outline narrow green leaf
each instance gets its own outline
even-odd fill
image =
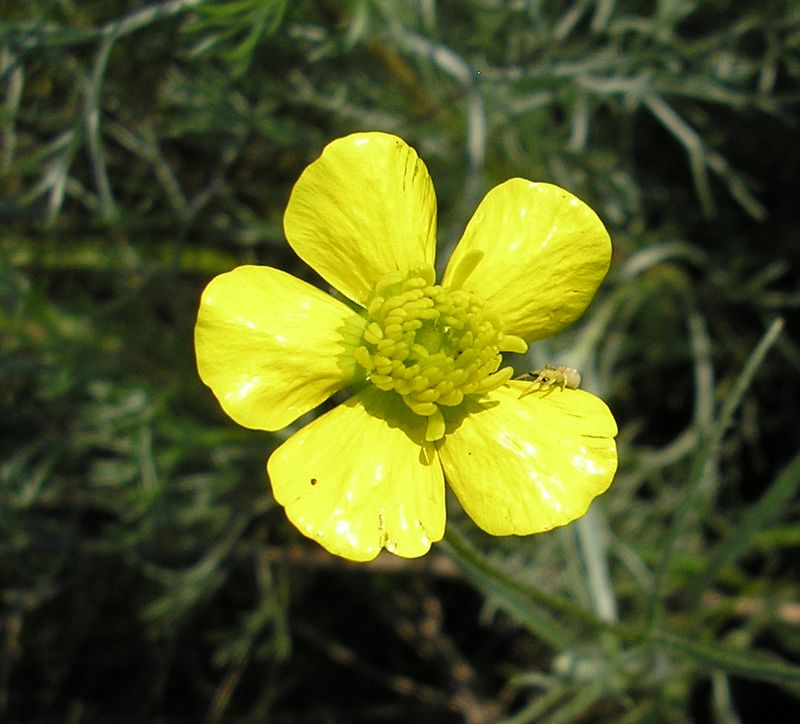
[[[696,578],[689,595],[692,607],[696,608],[699,604],[703,594],[716,579],[722,569],[748,550],[756,533],[761,532],[769,521],[778,513],[784,505],[795,493],[800,485],[800,454],[799,452],[774,480],[766,492],[719,545],[709,561],[704,571]]]
[[[724,435],[727,430],[736,411],[768,351],[776,341],[785,323],[780,318],[773,321],[748,359],[725,400],[710,433],[700,448],[694,460],[681,504],[675,514],[666,539],[656,574],[655,582],[648,610],[648,619],[651,626],[655,626],[660,618],[663,591],[670,572],[677,542],[684,533],[691,513],[695,510],[698,500],[698,495],[709,466],[715,458]]]
[[[712,644],[665,631],[654,631],[653,641],[658,645],[689,658],[698,664],[712,669],[725,671],[729,674],[745,678],[769,682],[778,685],[788,686],[794,692],[800,691],[800,667],[791,665],[772,657],[749,648],[745,650],[738,650],[716,644]]]
[[[545,721],[549,724],[571,724],[582,719],[582,715],[593,705],[608,695],[608,691],[602,680],[596,680],[588,683],[576,692],[574,697],[549,715]]]
[[[461,535],[451,523],[447,528],[446,536],[442,544],[450,557],[460,566],[468,578],[481,590],[494,600],[513,618],[557,651],[564,651],[577,643],[575,635],[537,607],[502,570],[484,556]]]

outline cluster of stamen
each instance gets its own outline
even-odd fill
[[[467,290],[435,285],[435,273],[432,267],[424,267],[405,274],[399,272],[388,275],[379,282],[367,304],[368,322],[360,344],[355,351],[355,359],[365,369],[368,380],[381,390],[396,392],[414,413],[427,418],[426,439],[435,441],[444,435],[445,425],[440,407],[456,407],[469,395],[481,395],[502,385],[514,375],[511,366],[499,370],[503,351],[524,351],[527,346],[520,338],[504,334],[496,317],[485,312],[483,300]]]

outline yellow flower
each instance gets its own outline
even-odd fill
[[[333,141],[297,180],[283,218],[287,240],[298,255],[352,303],[346,303],[274,267],[243,266],[213,278],[202,295],[195,334],[198,371],[227,414],[244,427],[274,431],[286,427],[346,386],[354,394],[289,437],[270,457],[267,467],[274,495],[298,529],[335,554],[354,560],[371,560],[384,548],[404,558],[424,555],[443,535],[445,523],[445,478],[468,514],[481,528],[495,535],[538,533],[565,524],[583,515],[592,499],[607,489],[616,470],[615,422],[605,403],[583,390],[547,386],[520,397],[532,384],[511,380],[513,369],[501,367],[503,351],[525,352],[528,344],[568,326],[583,313],[609,268],[610,237],[593,210],[558,186],[514,178],[492,189],[476,209],[438,285],[435,280],[436,198],[426,166],[405,142],[391,134],[358,133]]]

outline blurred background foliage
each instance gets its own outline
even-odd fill
[[[133,2],[122,0],[0,1],[0,213],[0,401],[0,719],[11,722],[662,722],[798,721],[800,684],[800,454],[800,348],[797,209],[800,2],[785,0],[746,4],[728,0],[252,0]],[[586,200],[608,224],[615,245],[613,270],[586,317],[567,333],[534,346],[518,371],[551,362],[580,367],[587,387],[607,399],[620,424],[620,471],[613,486],[578,524],[524,540],[485,537],[452,505],[446,539],[421,561],[382,557],[366,566],[331,558],[291,527],[269,494],[263,461],[290,430],[273,435],[240,429],[224,416],[193,368],[192,330],[199,293],[212,276],[242,263],[268,263],[315,281],[282,239],[282,213],[293,181],[329,140],[354,130],[396,132],[417,148],[431,170],[439,198],[441,259],[458,238],[476,203],[490,186],[514,175],[561,184]]]

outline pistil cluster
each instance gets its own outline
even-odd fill
[[[422,267],[405,274],[398,272],[387,275],[377,285],[367,304],[368,322],[360,344],[354,354],[356,361],[365,369],[368,380],[381,390],[396,392],[414,413],[427,418],[426,438],[431,441],[444,437],[445,424],[441,408],[459,406],[467,395],[481,395],[506,383],[514,375],[511,367],[499,369],[504,351],[524,352],[527,346],[523,339],[502,333],[497,316],[485,313],[483,300],[467,290],[436,285],[434,268]]]

